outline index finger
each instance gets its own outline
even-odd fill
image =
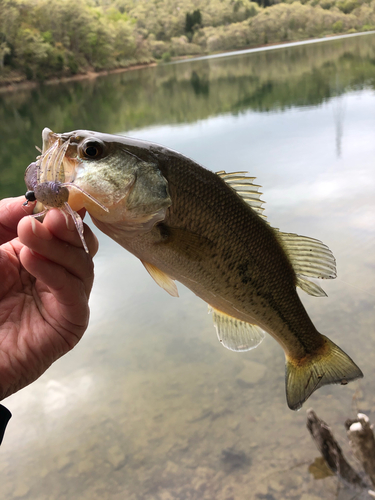
[[[0,200],[0,245],[16,237],[17,237],[17,227],[18,223],[24,216],[31,215],[34,207],[34,203],[30,203],[26,206],[23,205],[25,198],[24,196],[17,197]]]

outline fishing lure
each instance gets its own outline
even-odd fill
[[[110,211],[95,198],[78,186],[72,182],[66,182],[64,163],[65,154],[70,144],[70,141],[66,141],[61,145],[58,138],[46,151],[36,158],[36,161],[30,164],[25,171],[25,182],[27,189],[25,196],[26,200],[23,205],[36,201],[42,205],[42,211],[31,215],[36,218],[42,220],[47,212],[52,208],[56,208],[72,218],[86,252],[89,252],[84,236],[84,229],[83,222],[79,214],[70,207],[69,202],[69,190],[73,188],[79,190],[84,195],[106,212]]]

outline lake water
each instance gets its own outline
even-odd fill
[[[265,52],[155,67],[83,81],[0,95],[0,197],[24,194],[23,171],[36,155],[34,145],[41,146],[41,130],[46,126],[59,133],[81,128],[128,135],[157,142],[184,153],[211,170],[248,171],[262,186],[268,219],[273,226],[320,239],[331,248],[337,260],[338,278],[322,284],[329,298],[301,297],[317,328],[341,346],[361,367],[366,377],[347,386],[324,387],[315,393],[300,412],[289,411],[285,399],[283,350],[269,335],[255,351],[234,354],[220,346],[205,303],[179,284],[180,299],[172,298],[154,283],[140,262],[97,230],[101,248],[96,258],[96,280],[92,294],[90,327],[78,346],[46,372],[37,382],[4,401],[13,414],[0,453],[0,497],[5,499],[60,500],[82,499],[141,500],[305,500],[354,498],[354,493],[340,486],[335,476],[315,479],[309,468],[319,454],[306,429],[306,409],[312,407],[332,428],[345,453],[349,454],[343,423],[360,409],[375,422],[375,40],[374,34],[352,38]]]

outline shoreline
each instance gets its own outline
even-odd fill
[[[234,56],[271,50],[275,50],[285,48],[305,45],[318,43],[360,36],[375,34],[374,30],[367,31],[338,35],[332,34],[317,38],[302,40],[290,42],[290,41],[270,43],[256,46],[244,49],[226,51],[214,54],[201,56],[194,56],[185,58],[181,58],[166,64],[175,64],[192,61],[198,61],[226,57],[230,57]]]
[[[158,64],[155,62],[149,63],[132,65],[127,67],[111,69],[112,70],[92,71],[87,71],[87,72],[69,76],[61,77],[53,77],[42,82],[23,80],[19,82],[15,81],[14,82],[0,83],[0,94],[3,93],[12,92],[20,90],[27,90],[39,87],[45,85],[54,85],[73,81],[92,80],[102,76],[140,69],[148,67],[153,67]]]
[[[296,42],[287,41],[279,43],[270,43],[253,47],[236,50],[232,50],[209,55],[199,56],[188,56],[176,58],[176,59],[164,64],[176,64],[232,56],[255,52],[271,50],[275,50],[283,48],[316,43],[360,36],[375,34],[375,31],[366,31],[362,32],[339,35],[329,35],[319,38],[295,41]],[[88,71],[84,73],[63,77],[53,77],[43,82],[23,80],[19,82],[15,81],[14,82],[0,83],[0,94],[22,90],[28,90],[39,87],[43,85],[54,85],[62,83],[67,83],[73,81],[92,80],[102,76],[158,66],[159,62],[150,62],[152,63],[136,64],[131,66],[109,70],[95,71]]]

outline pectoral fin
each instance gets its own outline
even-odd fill
[[[165,273],[155,266],[147,262],[141,261],[151,276],[158,285],[166,291],[173,297],[179,297],[177,287],[174,281]]]
[[[219,340],[223,346],[233,351],[247,351],[256,348],[261,343],[264,338],[264,332],[259,326],[241,321],[218,310],[209,305],[209,311],[212,311],[214,324]]]

